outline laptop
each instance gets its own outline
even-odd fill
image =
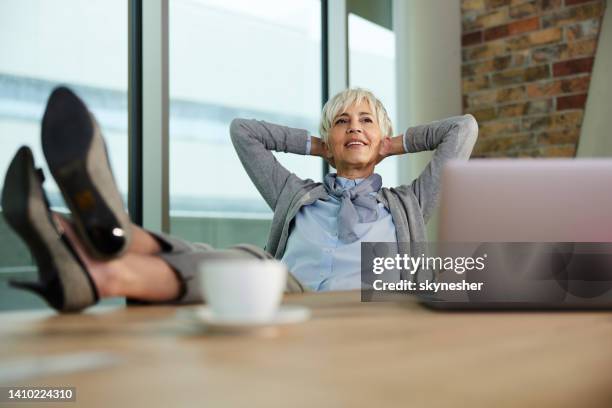
[[[477,310],[612,309],[612,160],[598,159],[478,159],[467,161],[451,161],[443,168],[438,242],[445,243],[472,243],[476,253],[490,252],[498,261],[480,275],[488,291],[449,296],[427,295],[421,297],[421,302],[430,308],[446,310]],[[455,280],[463,277],[447,272],[445,276]]]

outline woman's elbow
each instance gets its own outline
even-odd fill
[[[231,123],[230,126],[230,136],[232,140],[239,138],[245,134],[245,124],[246,120],[241,118],[234,118]]]
[[[463,132],[462,132],[467,142],[473,145],[476,141],[478,137],[479,128],[478,123],[474,116],[471,114],[467,114],[463,116],[462,124],[461,124]]]

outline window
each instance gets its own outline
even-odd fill
[[[233,148],[229,135],[229,124],[234,117],[253,118],[305,129],[316,135],[321,105],[321,3],[315,0],[263,0],[255,2],[248,0],[172,0],[170,4],[169,36],[170,76],[170,188],[171,230],[173,234],[219,246],[240,242],[250,242],[263,245],[271,216],[271,212],[246,174]],[[321,180],[321,159],[280,153],[276,158],[300,177]]]
[[[397,121],[396,108],[395,50],[395,36],[392,30],[377,24],[356,14],[349,13],[348,20],[349,66],[349,83],[351,87],[362,87],[370,90],[380,99],[386,108],[391,120],[394,125],[393,136],[403,133],[404,129],[397,129],[395,125]],[[398,182],[398,157],[389,157],[376,166],[376,172],[381,175],[385,186],[396,186]]]
[[[171,233],[195,241],[207,242],[218,248],[239,242],[248,242],[263,246],[272,214],[243,169],[230,141],[229,124],[234,117],[254,118],[305,129],[317,136],[321,106],[321,5],[319,0],[169,0],[170,164],[170,201]],[[32,148],[37,164],[47,172],[40,144],[40,123],[46,101],[53,87],[62,84],[70,86],[86,102],[99,121],[106,138],[115,177],[125,200],[128,187],[128,0],[65,0],[58,2],[43,0],[5,0],[0,3],[0,94],[0,187],[9,162],[19,146],[26,144]],[[390,0],[376,3],[348,0],[349,62],[350,85],[368,88],[381,98],[395,122],[394,36],[387,23],[380,22],[390,16]],[[28,251],[0,216],[0,309],[24,303],[22,293],[4,290],[6,278],[15,274],[35,272]],[[300,177],[322,180],[321,158],[278,153],[278,160]],[[397,159],[391,158],[377,166],[385,185],[397,185]],[[60,193],[49,176],[44,186],[54,209],[65,209]],[[161,22],[148,21],[142,23],[155,25]]]
[[[98,119],[106,138],[116,179],[124,198],[127,191],[127,10],[127,0],[65,0],[61,2],[42,0],[2,0],[0,6],[0,112],[0,187],[11,159],[20,145],[29,145],[33,150],[37,166],[43,167],[48,177],[44,185],[53,207],[64,207],[59,191],[46,168],[40,144],[40,124],[47,99],[53,87],[62,84],[70,86],[89,106]],[[29,253],[0,216],[0,279],[15,273],[34,271]],[[7,303],[14,302],[13,297],[26,297],[16,291],[7,291],[0,298],[0,310]]]

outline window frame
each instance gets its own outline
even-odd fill
[[[129,63],[128,100],[128,166],[129,170],[128,207],[133,223],[155,231],[169,232],[169,83],[168,76],[169,0],[128,0]],[[321,0],[321,39],[322,107],[330,96],[348,87],[348,16],[346,0]],[[321,180],[329,170],[326,160],[322,160]]]

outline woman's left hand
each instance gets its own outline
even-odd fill
[[[382,139],[380,144],[379,153],[377,161],[377,164],[387,157],[404,153],[403,142],[403,134],[398,136],[392,137],[387,136]]]

